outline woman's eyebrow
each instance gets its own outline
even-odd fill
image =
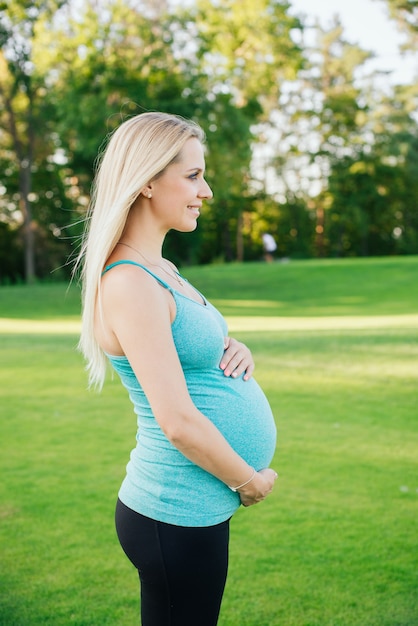
[[[205,170],[200,167],[192,167],[194,168],[190,168],[185,171],[189,172],[194,171],[198,171],[199,173],[204,171]]]

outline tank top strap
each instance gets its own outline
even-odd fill
[[[105,267],[102,273],[102,276],[116,266],[121,265],[133,265],[141,268],[157,280],[162,286],[166,288],[171,292],[174,292],[171,286],[157,275],[153,273],[150,269],[143,265],[139,263],[126,259],[124,260],[120,260],[113,263]]]

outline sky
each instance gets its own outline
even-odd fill
[[[396,23],[388,17],[387,3],[382,0],[290,0],[292,7],[291,13],[304,13],[311,20],[318,18],[322,27],[328,27],[334,15],[338,14],[343,25],[346,39],[352,43],[358,43],[362,48],[373,51],[377,54],[377,58],[367,63],[367,70],[391,70],[390,83],[406,83],[411,82],[418,76],[418,53],[401,56],[399,52],[399,46],[405,38],[397,28]]]

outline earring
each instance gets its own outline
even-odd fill
[[[150,193],[146,196],[150,199],[152,198],[152,194]]]

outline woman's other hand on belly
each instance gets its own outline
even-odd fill
[[[277,473],[271,468],[267,468],[261,470],[255,474],[254,478],[246,485],[241,489],[238,490],[242,504],[246,507],[256,504],[264,499],[272,492],[275,482],[278,477]]]

